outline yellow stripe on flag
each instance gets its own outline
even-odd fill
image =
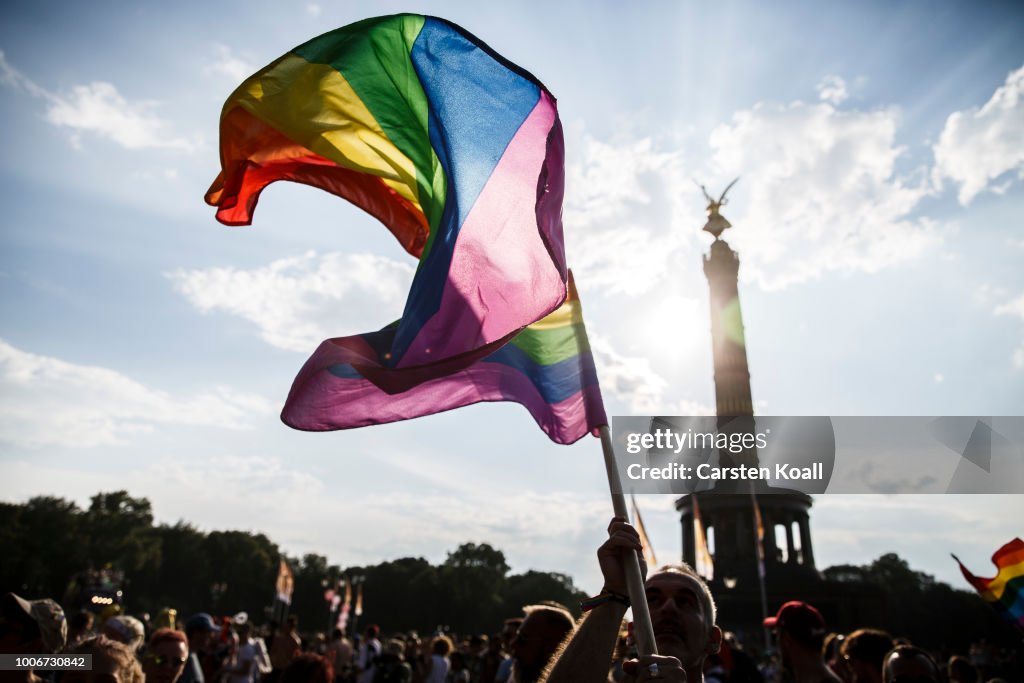
[[[222,116],[235,106],[241,106],[289,138],[317,154],[342,166],[376,176],[422,212],[419,200],[416,170],[413,162],[392,143],[365,104],[340,72],[328,65],[312,64],[299,56],[288,53],[272,66],[252,76],[241,84],[226,102]]]

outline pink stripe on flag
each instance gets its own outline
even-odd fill
[[[462,353],[468,348],[480,347],[534,322],[558,307],[565,298],[565,263],[553,263],[549,243],[560,246],[562,238],[559,216],[546,215],[555,203],[538,200],[537,184],[543,172],[548,149],[548,137],[556,121],[555,105],[547,92],[542,90],[539,101],[510,142],[460,230],[438,312],[421,328],[397,367],[415,366]],[[550,192],[562,193],[562,178],[560,169],[557,176],[547,179]],[[520,280],[510,282],[518,273]]]
[[[547,404],[527,376],[510,367],[495,362],[479,362],[457,373],[428,381],[402,393],[390,395],[366,379],[336,377],[327,370],[333,365],[356,361],[359,353],[345,348],[347,340],[337,339],[323,342],[300,372],[282,414],[282,421],[295,428],[316,431],[353,428],[388,423],[434,414],[480,402],[513,401],[525,406],[542,430],[554,441],[564,444],[573,443],[591,431],[591,426],[606,423],[598,385],[594,383],[557,404]]]

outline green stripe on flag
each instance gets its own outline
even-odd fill
[[[372,114],[392,143],[412,161],[416,169],[418,197],[433,235],[442,215],[445,200],[446,186],[442,168],[430,144],[428,132],[428,106],[426,97],[411,61],[411,49],[424,24],[424,17],[416,15],[398,15],[364,20],[317,37],[292,51],[309,62],[329,65],[341,73]]]
[[[566,325],[568,326],[553,329],[537,330],[525,329],[509,342],[522,350],[535,362],[541,365],[551,365],[590,350],[589,343],[581,325]]]

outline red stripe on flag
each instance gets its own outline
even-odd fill
[[[342,167],[296,143],[243,108],[235,107],[223,117],[221,125],[222,165],[223,169],[204,196],[207,203],[217,207],[217,221],[230,226],[249,225],[260,194],[267,185],[278,180],[286,180],[313,186],[344,198],[381,221],[395,236],[404,249],[413,256],[419,257],[427,241],[429,227],[422,212],[382,182],[380,178]],[[266,149],[272,150],[272,155],[267,155]]]

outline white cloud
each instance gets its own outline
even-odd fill
[[[224,427],[234,429],[248,428],[252,417],[273,414],[277,408],[261,396],[241,393],[224,387],[216,387],[189,397],[178,397],[148,387],[111,369],[74,364],[55,358],[37,355],[20,350],[0,339],[0,440],[30,447],[48,446],[89,447],[119,443],[132,434],[151,431],[158,424]]]
[[[218,311],[238,316],[257,325],[261,337],[270,345],[287,350],[309,353],[324,339],[376,330],[401,316],[404,299],[410,287],[414,271],[413,266],[375,255],[330,253],[320,256],[311,251],[303,255],[277,260],[266,266],[249,270],[227,267],[192,270],[180,269],[167,274],[177,290],[203,313]]]
[[[836,75],[829,75],[824,77],[817,87],[819,98],[824,101],[834,105],[839,105],[848,98],[849,94],[847,85],[844,79]]]
[[[210,63],[205,69],[206,73],[226,76],[232,83],[239,84],[255,72],[258,68],[245,60],[235,55],[229,47],[215,42],[213,46],[213,55]]]
[[[624,402],[634,414],[649,415],[710,415],[715,412],[710,408],[693,401],[667,399],[670,389],[669,383],[662,374],[654,370],[648,358],[629,356],[618,353],[605,338],[591,334],[590,341],[603,392]]]
[[[959,185],[958,199],[961,205],[967,206],[977,195],[986,190],[1001,193],[1007,189],[1007,182],[993,186],[992,182],[1007,172],[1016,171],[1018,178],[1024,177],[1024,82],[1024,66],[1008,75],[1004,84],[999,87],[983,107],[955,112],[948,117],[938,142],[933,148],[935,159],[933,178],[938,185],[946,178]]]
[[[45,100],[47,104],[46,119],[51,125],[71,129],[70,142],[76,148],[81,147],[81,133],[90,133],[110,140],[128,149],[167,148],[194,152],[201,145],[198,141],[174,136],[166,132],[166,122],[153,113],[159,103],[151,101],[132,102],[124,98],[111,83],[100,81],[74,86],[65,94],[54,93],[40,86],[10,65],[0,51],[0,82],[25,91],[34,97]]]
[[[1015,349],[1011,357],[1011,361],[1014,368],[1019,369],[1024,369],[1024,344]]]
[[[939,384],[943,383],[945,378],[943,374],[941,373],[935,373],[933,377],[934,382],[935,384]]]
[[[584,134],[569,148],[581,150],[581,158],[568,164],[564,218],[568,259],[578,279],[590,289],[639,294],[656,287],[660,279],[672,272],[681,247],[696,239],[694,224],[700,221],[699,193],[685,171],[681,151],[659,149],[651,138],[605,142]]]
[[[198,146],[197,142],[178,137],[168,136],[163,131],[167,124],[153,113],[157,102],[130,102],[123,97],[112,84],[105,82],[93,82],[86,85],[73,86],[70,95],[57,97],[48,108],[45,119],[56,126],[69,128],[77,132],[90,132],[100,137],[109,139],[128,149],[171,148],[193,152]]]
[[[840,111],[830,104],[796,102],[786,105],[761,102],[749,110],[739,111],[712,131],[709,142],[713,152],[712,165],[723,179],[741,176],[740,185],[731,193],[737,207],[724,208],[723,214],[742,229],[725,234],[741,248],[745,264],[740,275],[758,280],[765,289],[778,289],[817,278],[827,272],[870,272],[919,257],[942,240],[933,223],[910,215],[928,191],[927,184],[896,175],[895,164],[904,151],[894,143],[898,120],[896,110]]]
[[[306,5],[306,10],[309,15],[313,17],[319,17],[322,11],[322,7],[316,3],[310,3]]]
[[[1024,320],[1024,294],[1022,294],[1014,299],[999,305],[992,311],[997,315],[1010,315],[1019,317]]]

